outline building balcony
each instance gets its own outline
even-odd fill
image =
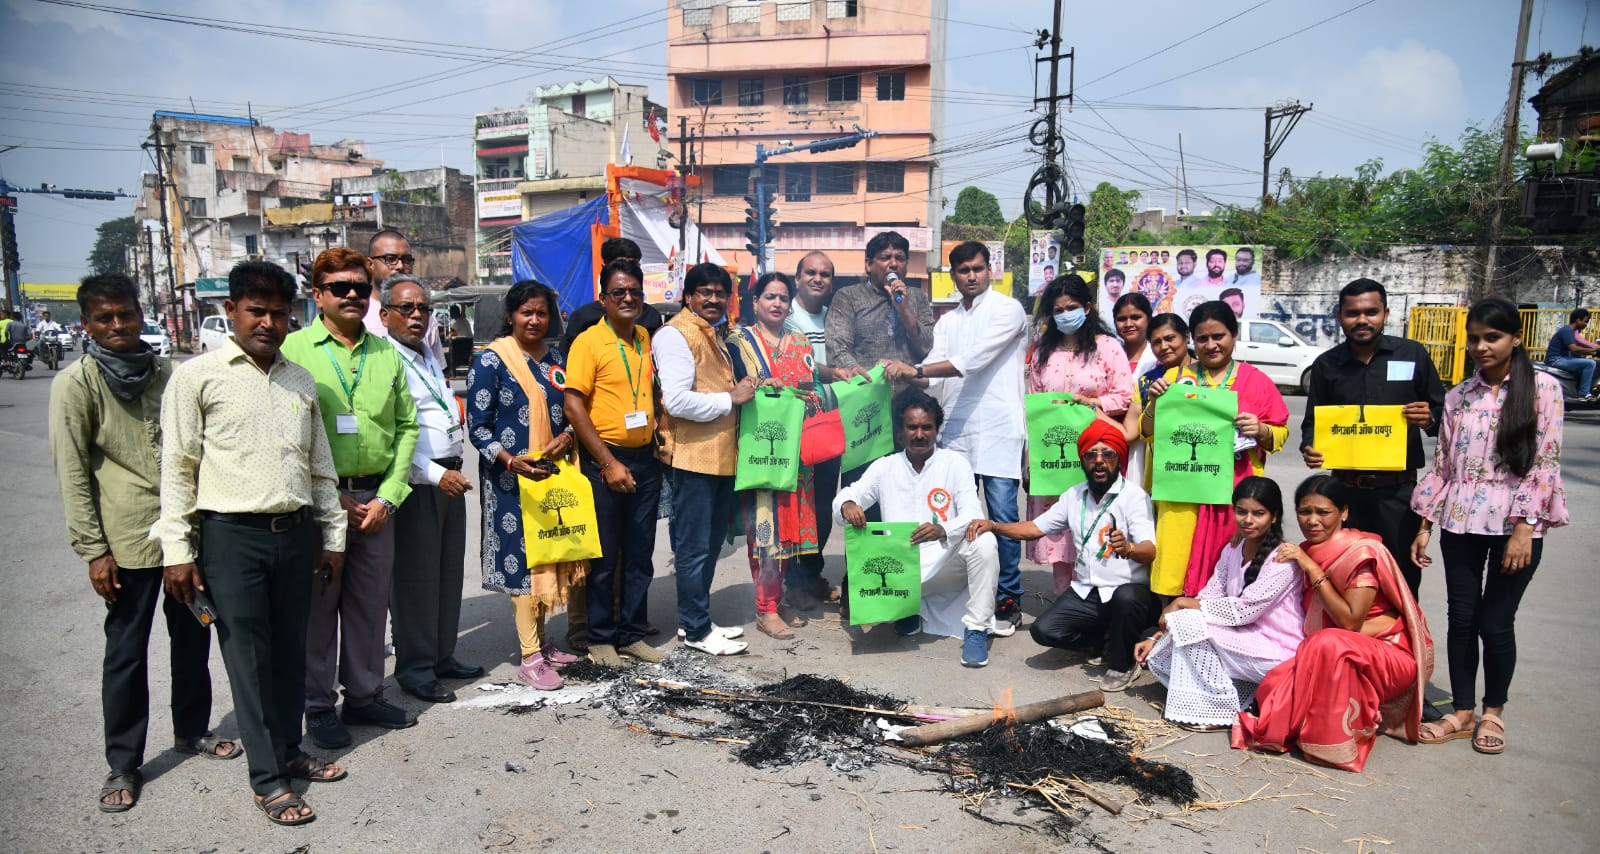
[[[219,189],[213,208],[213,216],[217,219],[229,219],[239,217],[259,217],[261,209],[259,192],[250,192],[228,189]]]
[[[504,139],[518,137],[526,138],[529,128],[528,109],[524,108],[480,114],[474,117],[475,138],[479,140]]]

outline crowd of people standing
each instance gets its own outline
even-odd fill
[[[1018,301],[991,289],[988,248],[962,242],[947,259],[960,302],[936,321],[927,294],[905,282],[910,243],[888,231],[866,244],[866,281],[833,293],[834,262],[819,251],[740,290],[726,270],[708,262],[685,271],[682,308],[668,319],[646,304],[638,246],[618,238],[604,243],[595,301],[565,315],[553,289],[525,280],[505,294],[506,329],[473,360],[463,396],[453,392],[431,321],[432,306],[403,235],[385,230],[362,252],[339,246],[317,256],[310,281],[319,319],[288,334],[295,280],[270,262],[242,262],[229,273],[230,342],[173,367],[142,343],[137,286],[120,274],[89,276],[78,289],[87,351],[53,383],[49,429],[72,545],[108,608],[103,689],[108,776],[96,800],[101,811],[124,812],[139,800],[148,714],[147,649],[158,594],[172,643],[175,748],[221,761],[245,755],[256,804],[274,824],[305,824],[317,815],[291,783],[339,781],[348,770],[302,750],[302,735],[324,750],[351,744],[350,726],[409,728],[416,715],[384,699],[386,629],[392,633],[398,687],[428,704],[455,700],[447,682],[486,674],[456,657],[471,492],[479,505],[482,586],[509,596],[522,683],[552,691],[580,656],[611,668],[664,659],[648,609],[658,517],[669,517],[679,644],[714,657],[747,651],[741,619],[713,620],[710,591],[722,545],[742,533],[754,591],[755,631],[791,639],[819,604],[851,602],[824,575],[821,555],[835,526],[906,522],[921,562],[922,608],[892,628],[959,637],[963,665],[984,667],[994,638],[1011,636],[1025,622],[1021,554],[1052,568],[1055,599],[1028,627],[1034,642],[1080,654],[1106,691],[1126,690],[1146,665],[1167,688],[1166,717],[1192,729],[1231,729],[1234,747],[1301,752],[1310,760],[1359,772],[1379,732],[1432,744],[1467,737],[1481,753],[1503,752],[1517,605],[1538,565],[1545,533],[1568,522],[1560,480],[1561,390],[1529,362],[1515,306],[1488,298],[1467,313],[1467,349],[1478,370],[1448,394],[1420,345],[1384,334],[1388,298],[1381,284],[1360,278],[1341,290],[1337,317],[1346,337],[1313,365],[1299,451],[1310,469],[1325,464],[1312,439],[1321,405],[1400,405],[1408,437],[1403,471],[1332,469],[1303,482],[1287,508],[1264,463],[1289,443],[1289,409],[1270,379],[1235,356],[1240,322],[1225,302],[1202,303],[1187,318],[1157,313],[1140,294],[1124,294],[1104,321],[1089,286],[1072,274],[1048,282],[1030,319]],[[735,489],[741,406],[785,388],[812,417],[837,408],[830,382],[891,384],[895,450],[842,472],[838,456],[801,466],[792,489]],[[1153,441],[1163,402],[1182,389],[1229,389],[1235,396],[1231,503],[1153,501]],[[598,531],[598,557],[551,563],[526,544],[523,485],[577,471]],[[1094,413],[1074,441],[1084,480],[1058,496],[1028,492],[1026,395],[1058,394]],[[1434,669],[1433,641],[1416,602],[1436,529],[1445,572],[1452,713],[1424,724],[1422,691]],[[190,609],[216,625],[240,737],[211,733],[210,634]],[[1424,459],[1421,433],[1440,436],[1432,465]],[[1480,716],[1474,701],[1480,658],[1486,685]],[[547,620],[565,610],[565,637],[553,637]],[[476,483],[465,475],[467,453],[478,454]],[[1284,533],[1291,510],[1303,540]]]

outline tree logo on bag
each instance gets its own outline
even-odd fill
[[[881,405],[877,402],[870,402],[862,406],[852,420],[852,425],[863,428],[863,435],[850,442],[850,447],[855,448],[875,438],[881,431],[881,425],[877,428],[872,428],[872,421],[881,414]]]
[[[561,510],[565,508],[577,507],[579,503],[576,495],[567,489],[558,487],[551,490],[539,504],[537,508],[547,513],[552,512],[556,514],[558,527],[564,527]]]
[[[754,432],[754,438],[769,441],[769,456],[775,456],[775,442],[789,438],[786,427],[781,422],[774,420],[760,422]]]
[[[1171,433],[1169,441],[1175,446],[1188,445],[1191,449],[1191,462],[1196,462],[1198,445],[1217,445],[1219,440],[1216,432],[1206,425],[1196,422],[1191,422],[1180,425]]]
[[[860,591],[864,595],[894,596],[901,597],[908,595],[906,590],[890,590],[888,586],[888,576],[893,575],[898,576],[906,571],[905,565],[898,559],[888,556],[879,556],[868,560],[862,568],[863,573],[880,576],[880,587],[875,589],[864,588]]]
[[[1079,463],[1076,459],[1069,461],[1065,459],[1065,449],[1070,446],[1075,447],[1080,431],[1075,428],[1065,425],[1056,425],[1046,430],[1042,438],[1043,443],[1048,446],[1056,446],[1058,450],[1058,461],[1040,461],[1040,467],[1046,469],[1065,469],[1078,467]]]

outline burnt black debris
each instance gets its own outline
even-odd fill
[[[1088,783],[1114,783],[1128,786],[1145,798],[1163,800],[1180,805],[1190,803],[1199,797],[1192,777],[1186,770],[1169,764],[1141,759],[1119,744],[1082,737],[1043,723],[1015,725],[1002,722],[986,729],[975,738],[949,743],[941,753],[943,757],[965,764],[977,774],[977,785],[989,788],[1001,788],[1009,781],[1033,786],[1048,777],[1077,777]]]

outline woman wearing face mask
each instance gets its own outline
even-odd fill
[[[1208,301],[1196,307],[1188,321],[1197,357],[1196,361],[1166,371],[1149,386],[1149,402],[1141,416],[1141,436],[1153,438],[1156,413],[1161,396],[1174,384],[1229,389],[1237,393],[1234,485],[1250,475],[1265,476],[1265,455],[1281,450],[1287,438],[1289,412],[1274,383],[1255,367],[1233,360],[1239,321],[1230,307],[1221,301]],[[1205,505],[1184,502],[1156,501],[1158,552],[1151,571],[1151,589],[1160,596],[1194,596],[1209,580],[1221,551],[1236,531],[1231,507],[1225,504]]]
[[[1560,387],[1549,375],[1535,372],[1522,343],[1522,318],[1515,304],[1493,297],[1473,305],[1466,317],[1467,352],[1478,366],[1477,372],[1446,395],[1434,467],[1419,481],[1411,506],[1425,520],[1412,545],[1412,559],[1423,568],[1431,564],[1426,546],[1438,525],[1448,603],[1447,648],[1454,711],[1424,726],[1420,740],[1430,744],[1470,737],[1475,750],[1487,754],[1503,753],[1506,741],[1502,714],[1516,662],[1514,620],[1519,603],[1540,561],[1545,533],[1569,522],[1561,476],[1563,401]],[[1484,680],[1483,714],[1474,727],[1474,699],[1481,645]]]
[[[1434,654],[1428,627],[1395,561],[1378,536],[1342,527],[1348,513],[1348,490],[1329,475],[1319,475],[1302,482],[1294,499],[1304,544],[1280,546],[1275,558],[1298,565],[1306,587],[1304,641],[1291,659],[1270,670],[1256,692],[1256,712],[1240,712],[1231,739],[1233,748],[1283,752],[1298,746],[1308,761],[1355,772],[1361,771],[1379,732],[1413,741],[1418,739],[1424,688],[1433,670]]]
[[[1070,394],[1076,403],[1095,408],[1096,415],[1118,423],[1129,406],[1134,382],[1122,344],[1108,333],[1098,315],[1088,286],[1074,274],[1052,279],[1038,300],[1037,337],[1027,356],[1025,372],[1028,393],[1048,392]],[[1028,544],[1028,559],[1053,566],[1056,594],[1060,594],[1070,582],[1076,553],[1069,534],[1042,537]],[[1029,496],[1028,505],[1029,518],[1036,518],[1057,500],[1060,496]]]
[[[1135,386],[1130,405],[1122,420],[1125,436],[1130,445],[1130,459],[1127,476],[1149,493],[1152,485],[1149,471],[1145,464],[1149,454],[1149,441],[1140,437],[1140,419],[1150,400],[1149,389],[1167,370],[1179,367],[1188,360],[1188,325],[1179,315],[1168,313],[1154,316],[1148,323],[1148,345],[1146,349],[1154,361],[1150,367],[1134,376]]]

